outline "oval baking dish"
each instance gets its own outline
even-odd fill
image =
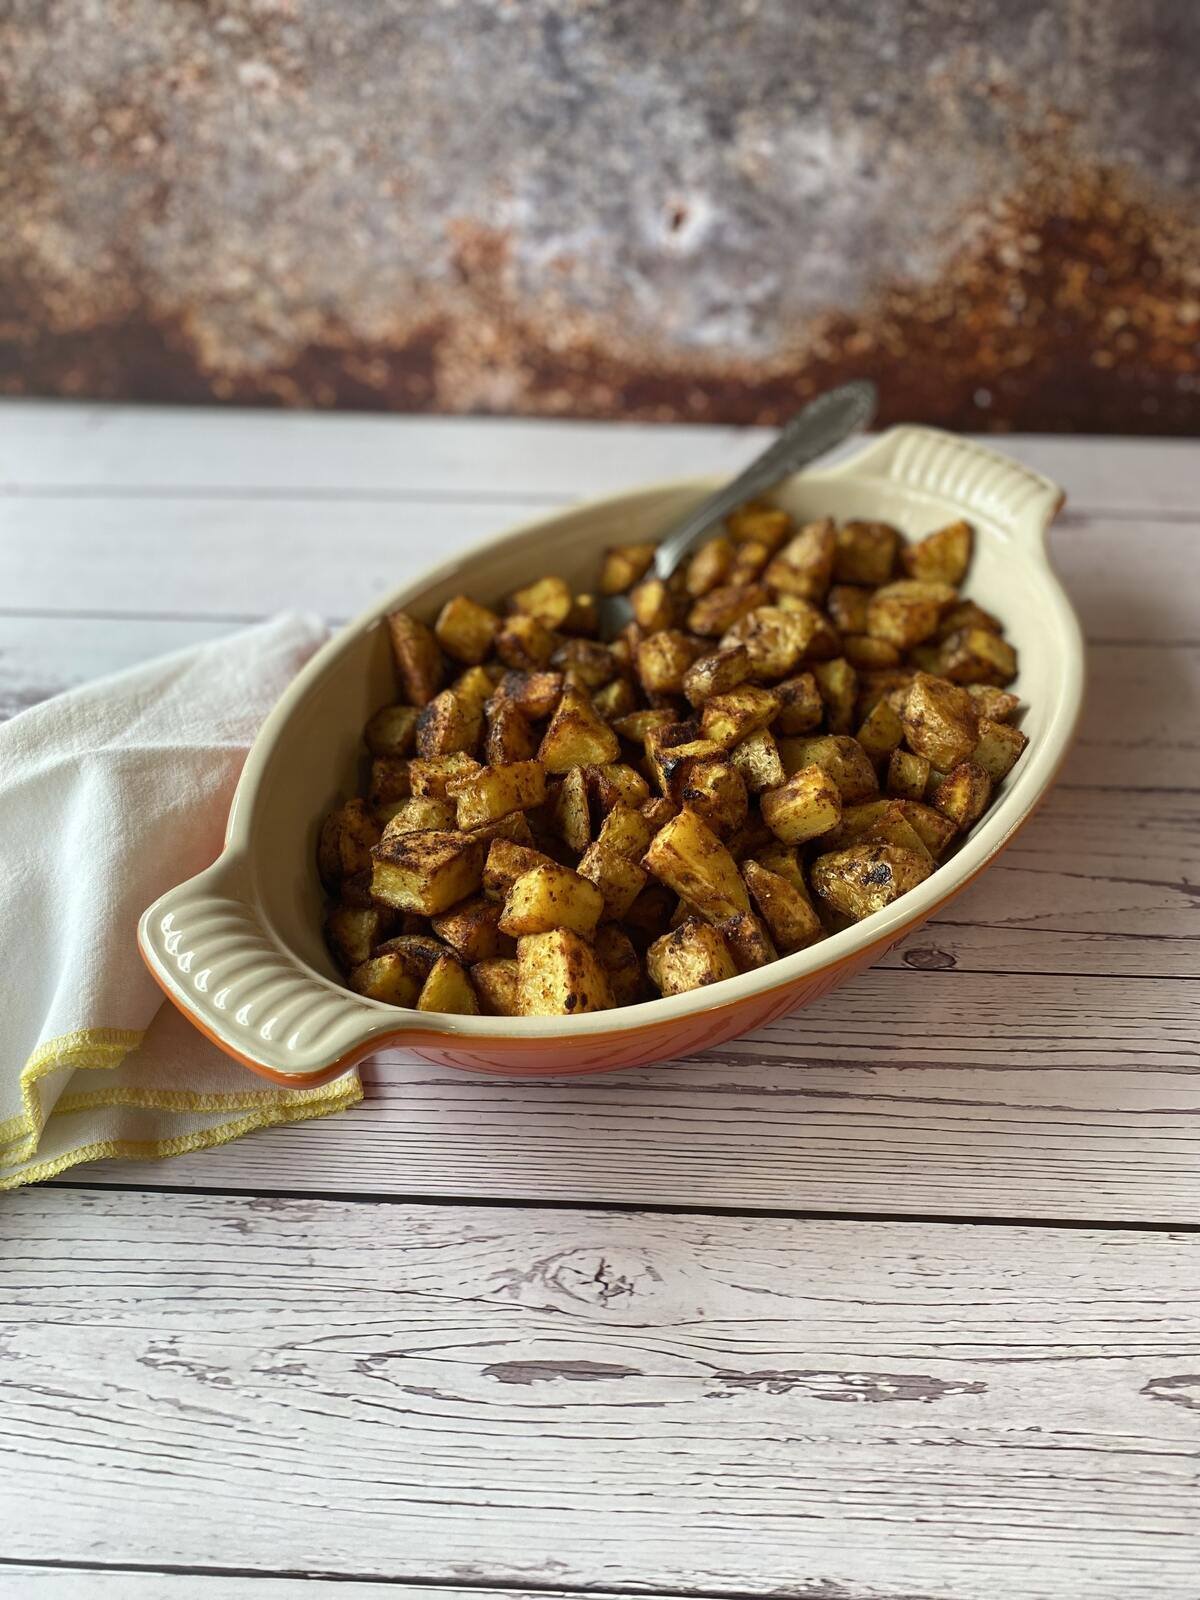
[[[587,589],[606,543],[654,539],[714,485],[706,479],[660,484],[562,512],[509,531],[389,595],[325,646],[298,676],[263,725],[245,767],[231,810],[224,853],[207,870],[161,897],[140,920],[139,943],[150,969],[174,1003],[224,1050],[260,1074],[291,1084],[313,1084],[343,1071],[381,1046],[401,1044],[445,1065],[498,1074],[568,1074],[645,1064],[717,1044],[811,1003],[869,964],[958,893],[1004,846],[1046,793],[1069,746],[1082,702],[1083,652],[1078,622],[1046,556],[1046,532],[1064,497],[1055,485],[986,448],[934,430],[902,426],[872,440],[853,457],[787,481],[773,497],[801,522],[822,515],[890,521],[912,539],[961,516],[975,524],[977,545],[966,593],[999,614],[1018,653],[1028,748],[979,824],[950,859],[891,906],[810,948],[705,989],[577,1018],[441,1015],[394,1008],[344,989],[322,937],[323,898],[314,863],[318,823],[339,797],[356,791],[362,726],[373,711],[396,698],[395,675],[383,617],[401,606],[428,621],[458,591],[492,602],[547,570]]]

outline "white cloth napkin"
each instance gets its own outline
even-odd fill
[[[157,895],[205,867],[220,851],[230,800],[250,742],[273,701],[326,636],[315,617],[286,616],[61,695],[0,725],[0,1188],[17,1187],[98,1157],[157,1157],[225,1142],[252,1128],[327,1114],[362,1098],[356,1073],[308,1091],[276,1088],[225,1056],[173,1011],[144,966],[135,943],[139,915]]]

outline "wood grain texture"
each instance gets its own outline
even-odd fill
[[[936,1595],[939,1600],[1146,1600],[1195,1592],[1199,1331],[1194,1292],[1200,1240],[1180,1235],[521,1211],[39,1190],[8,1203],[0,1268],[3,1488],[9,1557],[215,1566],[430,1581],[758,1592],[857,1600]]]
[[[535,1589],[493,1583],[485,1587],[455,1582],[452,1587],[386,1580],[328,1578],[309,1573],[275,1577],[260,1573],[231,1575],[214,1571],[181,1573],[145,1572],[126,1567],[109,1570],[64,1564],[52,1566],[0,1561],[0,1596],[5,1600],[384,1600],[399,1593],[402,1600],[499,1600],[571,1600],[585,1591],[548,1586]],[[647,1591],[587,1589],[588,1600],[639,1600]],[[727,1600],[723,1596],[688,1588],[688,1600]]]

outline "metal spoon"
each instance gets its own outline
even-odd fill
[[[815,399],[789,422],[774,441],[740,475],[697,506],[659,542],[649,574],[666,581],[717,522],[746,501],[767,490],[869,424],[875,413],[877,393],[874,383],[864,380],[846,384]],[[601,638],[613,639],[632,618],[632,608],[626,595],[601,597],[598,612]]]

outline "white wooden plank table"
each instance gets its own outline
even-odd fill
[[[1091,693],[1082,736],[1055,793],[999,864],[870,973],[799,1016],[692,1060],[577,1083],[478,1081],[387,1051],[370,1064],[362,1108],[158,1166],[99,1166],[4,1200],[0,1224],[0,1595],[190,1600],[381,1595],[800,1597],[804,1600],[1127,1600],[1195,1595],[1200,1417],[1200,943],[1200,445],[1029,438],[1008,447],[1068,487],[1054,550],[1089,632]],[[73,683],[290,605],[342,619],[429,560],[545,507],[657,477],[738,467],[761,436],[732,430],[171,411],[19,404],[0,405],[0,714],[10,714]]]

